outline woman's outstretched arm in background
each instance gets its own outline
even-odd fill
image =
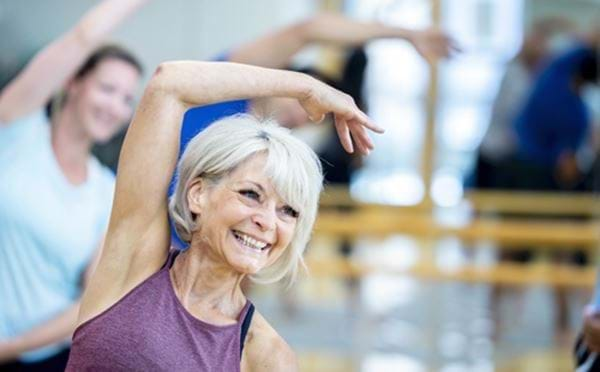
[[[405,40],[412,44],[421,55],[428,60],[446,57],[459,50],[456,45],[448,35],[434,28],[422,30],[412,30],[404,28],[386,25],[376,22],[365,22],[357,21],[342,15],[333,13],[322,13],[307,20],[288,26],[233,49],[229,55],[229,61],[256,65],[273,68],[283,68],[288,66],[293,56],[306,46],[317,43],[334,45],[342,47],[355,47],[377,39],[392,38]]]

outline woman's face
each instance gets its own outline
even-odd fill
[[[122,60],[114,58],[108,58],[98,63],[92,71],[82,78],[71,83],[68,89],[68,99],[76,113],[76,117],[80,122],[87,136],[91,138],[93,142],[105,142],[111,139],[130,119],[133,112],[133,104],[135,92],[141,76],[134,66]]]
[[[196,232],[204,242],[203,246],[214,259],[228,266],[238,273],[245,274],[254,274],[275,262],[289,245],[296,227],[298,213],[280,199],[269,179],[264,173],[265,155],[261,154],[252,157],[215,185],[211,186],[201,180],[193,184],[188,193],[188,201],[191,211],[198,215],[200,230]]]

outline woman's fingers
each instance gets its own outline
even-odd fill
[[[350,121],[348,124],[353,138],[356,142],[360,142],[367,149],[372,150],[374,147],[373,143],[365,127],[361,125],[361,123]]]
[[[367,143],[362,136],[358,133],[360,129],[352,127],[349,127],[350,132],[355,146],[359,153],[363,155],[368,155],[370,152],[370,150]]]
[[[328,112],[332,112],[334,115],[336,130],[343,148],[349,153],[353,153],[355,148],[361,153],[366,155],[374,148],[373,143],[368,134],[367,129],[377,133],[383,133],[384,129],[373,123],[368,116],[357,107],[352,98],[348,95],[331,88],[323,85],[324,89],[317,94],[312,94],[309,98],[300,101],[309,116],[310,120],[316,122],[320,122]]]
[[[346,120],[340,115],[335,114],[334,117],[335,125],[338,136],[343,147],[348,153],[353,153],[354,149],[348,126]]]
[[[368,155],[374,147],[373,143],[364,126],[359,120],[347,120],[337,114],[335,118],[337,132],[343,147],[346,151],[350,153],[354,152],[355,147],[361,154]]]
[[[375,132],[380,134],[386,132],[383,128],[372,122],[368,116],[355,106],[353,110],[351,110],[345,118],[347,122],[355,122],[362,126],[367,128]]]

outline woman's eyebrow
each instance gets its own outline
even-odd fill
[[[261,192],[265,192],[265,188],[259,183],[254,181],[248,180],[243,181],[249,183],[250,183],[257,187]]]

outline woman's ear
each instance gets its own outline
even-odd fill
[[[200,176],[191,181],[187,191],[187,201],[190,211],[195,215],[199,215],[202,210],[204,205],[205,195],[207,191],[207,186],[205,181]]]

